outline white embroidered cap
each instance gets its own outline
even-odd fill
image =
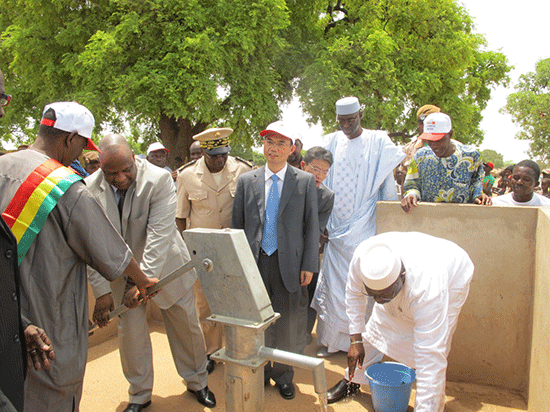
[[[378,242],[371,245],[364,254],[359,256],[356,263],[359,265],[364,284],[370,289],[375,290],[382,290],[392,285],[397,279],[400,273],[402,264],[400,257],[395,254],[387,244]]]
[[[360,111],[360,106],[359,101],[357,97],[346,97],[341,99],[336,102],[336,111],[337,115],[350,115],[356,113]]]

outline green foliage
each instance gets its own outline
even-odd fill
[[[233,156],[237,156],[252,163],[257,166],[265,165],[266,160],[262,153],[256,149],[240,144],[241,145],[236,145],[232,146],[232,149],[230,155]]]
[[[484,149],[486,150],[481,150],[480,152],[483,162],[492,162],[494,165],[496,169],[500,169],[504,167],[505,163],[503,157],[503,155],[499,153],[494,150],[488,149]]]
[[[538,160],[539,164],[547,165],[550,164],[550,58],[538,61],[535,71],[521,76],[517,85],[515,86],[516,92],[509,95],[504,111],[512,115],[514,122],[518,124],[522,129],[516,136],[518,139],[530,141],[530,155]]]
[[[280,71],[275,63],[283,59],[283,50],[289,46],[281,33],[289,24],[288,10],[283,0],[268,0],[239,2],[228,0],[151,0],[140,2],[126,0],[85,3],[68,0],[7,0],[0,3],[1,61],[8,62],[6,82],[15,98],[8,117],[1,127],[4,133],[20,130],[32,119],[39,119],[42,106],[54,100],[76,100],[90,108],[96,118],[97,123],[115,130],[127,128],[126,122],[154,125],[167,146],[179,149],[177,140],[183,137],[187,139],[211,125],[232,126],[236,131],[234,137],[250,145],[254,140],[249,138],[279,116],[278,102],[290,99],[292,89],[287,82],[294,76],[288,67]]]
[[[341,0],[256,0],[246,1],[224,0],[96,0],[90,3],[71,0],[1,0],[0,5],[0,57],[6,77],[6,88],[15,97],[0,126],[0,134],[16,141],[32,135],[38,126],[31,119],[39,119],[44,104],[59,100],[76,100],[90,108],[96,117],[97,135],[104,130],[121,131],[143,150],[149,142],[160,139],[170,150],[170,156],[186,156],[193,135],[209,127],[228,126],[235,130],[232,136],[234,145],[250,147],[259,142],[258,132],[280,116],[280,104],[289,101],[295,90],[311,122],[321,121],[327,131],[335,128],[334,101],[346,95],[357,95],[365,106],[364,127],[386,129],[398,137],[411,136],[416,128],[414,113],[419,105],[435,103],[453,118],[455,137],[464,142],[479,143],[483,137],[478,125],[492,87],[507,81],[508,66],[503,54],[484,50],[483,36],[472,34],[471,19],[456,0],[348,0],[343,7]]]
[[[416,122],[415,113],[418,107],[428,103],[435,104],[451,116],[456,139],[479,145],[483,136],[479,126],[482,111],[490,97],[490,88],[507,82],[508,67],[503,54],[484,50],[485,42],[482,36],[473,34],[471,19],[457,1],[445,0],[436,2],[425,0],[348,0],[343,7],[329,9],[324,18],[327,24],[325,35],[313,46],[314,62],[308,66],[298,88],[301,102],[309,114],[312,122],[321,121],[326,131],[336,128],[334,102],[343,96],[356,95],[364,106],[363,125],[368,128],[388,130],[399,139],[415,134]]]

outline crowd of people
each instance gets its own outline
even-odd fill
[[[126,138],[116,133],[104,136],[97,147],[91,139],[95,119],[87,108],[75,102],[55,102],[44,107],[37,138],[27,149],[0,156],[1,266],[3,289],[0,296],[1,352],[9,355],[9,362],[0,362],[0,411],[79,411],[88,341],[87,280],[96,298],[92,321],[104,327],[117,301],[131,308],[117,321],[121,368],[129,384],[127,412],[139,412],[150,406],[153,389],[153,360],[145,307],[151,299],[160,308],[176,370],[199,403],[212,409],[217,403],[208,386],[208,377],[216,365],[209,357],[223,346],[223,327],[206,320],[211,313],[204,292],[194,270],[149,298],[145,290],[191,259],[181,233],[188,228],[243,229],[274,310],[282,317],[266,330],[265,346],[301,354],[312,341],[315,323],[319,358],[341,351],[348,353],[348,369],[328,393],[329,404],[359,391],[366,378],[359,371],[387,355],[417,370],[416,411],[443,411],[447,357],[460,312],[466,299],[474,267],[466,252],[451,242],[420,233],[376,233],[376,203],[382,200],[400,201],[404,212],[412,214],[421,202],[468,203],[482,205],[549,206],[550,171],[527,159],[502,171],[499,182],[494,179],[494,164],[483,161],[478,150],[453,139],[452,119],[435,105],[422,106],[417,113],[420,134],[402,149],[393,143],[385,131],[363,129],[361,104],[355,96],[336,101],[336,118],[340,129],[324,138],[324,144],[304,151],[290,124],[277,120],[260,132],[266,164],[260,168],[230,154],[232,128],[211,128],[194,136],[190,161],[172,170],[166,165],[168,150],[159,141],[150,145],[145,156],[135,156]],[[293,367],[269,362],[264,371],[264,385],[275,384],[284,400],[296,397]],[[11,100],[0,71],[0,118]]]

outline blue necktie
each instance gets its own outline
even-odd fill
[[[262,240],[262,248],[268,256],[272,255],[277,249],[277,219],[279,207],[279,193],[277,185],[278,175],[272,175],[271,178],[273,180],[267,201],[266,208],[266,215],[264,224],[264,228]]]

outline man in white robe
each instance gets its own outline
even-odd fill
[[[359,384],[366,384],[367,380],[364,374],[366,367],[381,360],[384,354],[416,370],[417,384],[415,412],[443,412],[445,404],[445,390],[447,359],[461,309],[466,300],[474,270],[474,265],[465,251],[452,242],[417,232],[389,232],[372,237],[360,245],[355,252],[349,270],[349,278],[346,289],[346,304],[349,321],[350,348],[345,378],[328,391],[328,403],[335,402],[359,390]],[[367,296],[371,296],[376,302],[369,320],[365,326],[364,317],[367,306]]]
[[[345,312],[344,298],[348,267],[355,249],[364,240],[374,235],[376,230],[376,202],[382,200],[398,200],[397,193],[392,171],[405,157],[404,153],[392,142],[385,131],[362,129],[361,124],[362,113],[357,97],[346,97],[336,103],[337,119],[342,130],[329,135],[325,148],[333,154],[334,160],[324,184],[335,192],[334,208],[327,224],[329,241],[325,248],[320,274],[312,305],[318,314],[317,334],[318,342],[321,346],[317,356],[327,356],[338,351],[345,351],[349,350],[348,329],[348,322]]]

